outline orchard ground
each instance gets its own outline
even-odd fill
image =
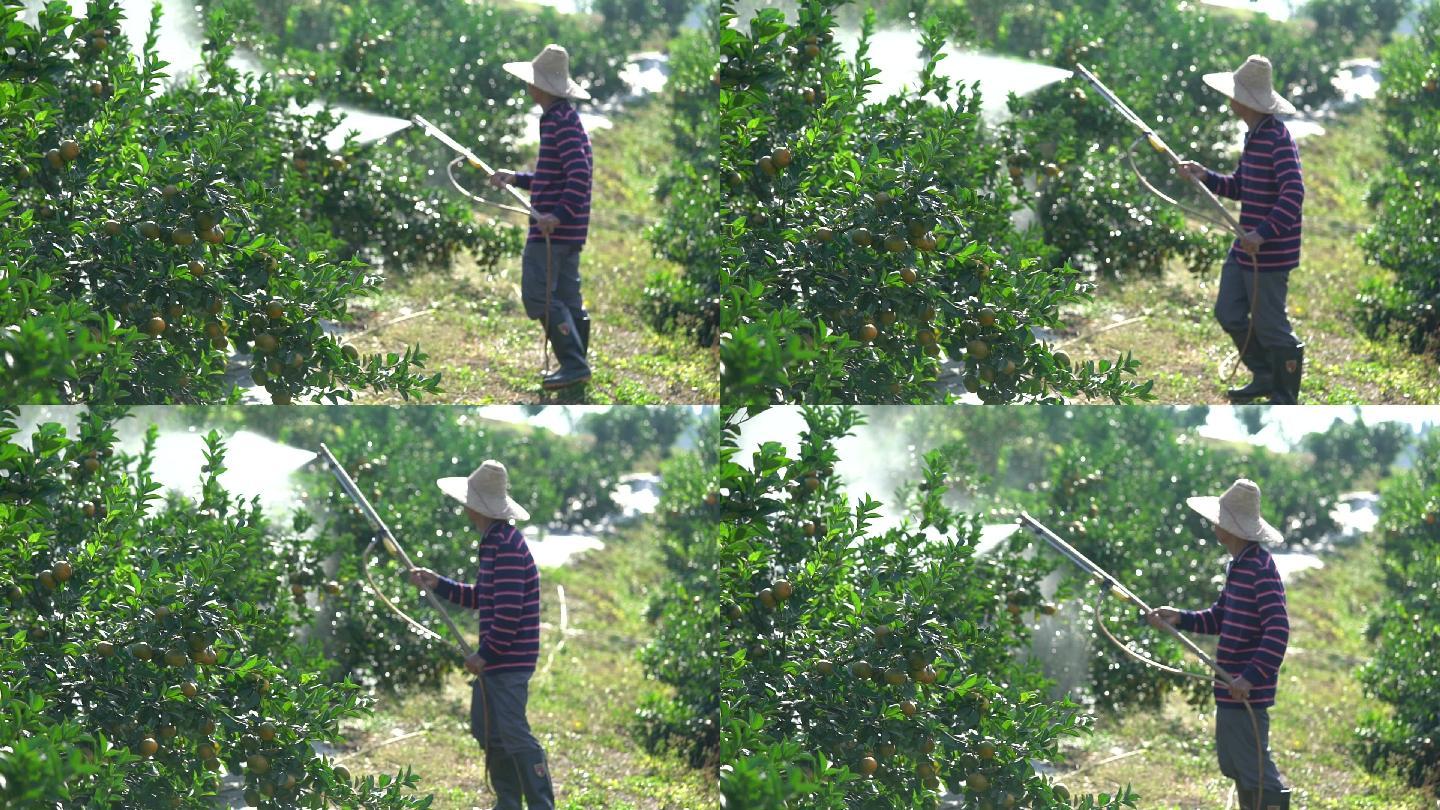
[[[662,334],[650,329],[642,312],[646,279],[661,260],[655,257],[644,231],[658,217],[659,205],[653,194],[653,181],[668,160],[668,104],[658,97],[616,114],[614,128],[591,133],[595,164],[591,233],[581,259],[582,289],[593,323],[590,361],[595,375],[588,386],[547,395],[540,387],[542,327],[525,316],[520,299],[520,257],[503,262],[497,275],[479,272],[468,257],[461,256],[453,267],[389,279],[380,295],[357,305],[358,326],[369,331],[353,341],[362,352],[397,351],[417,344],[430,355],[426,371],[441,373],[441,395],[426,398],[426,403],[500,403],[569,402],[635,404],[716,402],[719,397],[718,354],[684,333]],[[361,393],[357,400],[366,403],[399,401],[385,394]],[[427,310],[433,312],[389,325],[403,316]],[[489,216],[489,209],[478,208],[476,216]]]
[[[651,590],[667,576],[658,546],[644,528],[608,539],[606,549],[591,553],[569,567],[543,570],[541,666],[531,684],[529,718],[533,730],[546,748],[555,781],[559,809],[606,808],[613,810],[697,810],[714,807],[718,801],[714,770],[690,768],[681,758],[647,753],[631,733],[637,701],[644,692],[662,687],[647,679],[635,653],[653,632],[644,617]],[[359,754],[343,761],[356,775],[412,766],[421,778],[420,790],[434,794],[434,809],[488,806],[493,796],[485,784],[482,755],[468,728],[470,689],[467,673],[453,671],[439,691],[378,699],[375,716],[341,727]],[[556,586],[564,586],[569,612],[568,636],[547,672],[546,660],[561,638]],[[424,729],[427,733],[371,749],[391,737]],[[462,630],[472,630],[473,616],[451,611]]]
[[[1375,652],[1365,637],[1366,624],[1385,598],[1380,549],[1363,539],[1327,557],[1325,568],[1302,572],[1286,586],[1292,632],[1276,705],[1271,711],[1271,746],[1277,765],[1294,790],[1293,807],[1314,810],[1422,810],[1435,807],[1423,790],[1407,788],[1399,777],[1366,773],[1353,754],[1361,714],[1383,704],[1367,699],[1354,673]],[[1057,775],[1077,792],[1113,790],[1117,785],[1130,784],[1141,798],[1141,807],[1192,810],[1225,808],[1231,782],[1221,775],[1215,760],[1213,702],[1198,711],[1174,695],[1158,713],[1136,710],[1124,716],[1100,715],[1093,736],[1079,740],[1068,754],[1067,770],[1076,771]],[[1140,749],[1145,752],[1107,763],[1108,758]]]
[[[1353,317],[1356,293],[1367,277],[1389,277],[1391,273],[1368,263],[1354,239],[1374,220],[1366,201],[1372,171],[1384,161],[1380,115],[1371,107],[1326,123],[1328,134],[1299,142],[1307,189],[1305,205],[1306,233],[1301,266],[1291,274],[1288,300],[1292,323],[1307,349],[1300,401],[1311,404],[1420,404],[1440,401],[1440,379],[1434,357],[1409,353],[1398,340],[1374,340],[1364,335]],[[1160,403],[1224,404],[1225,378],[1233,361],[1234,347],[1211,315],[1220,267],[1200,278],[1173,264],[1162,277],[1131,276],[1099,280],[1096,300],[1064,314],[1069,330],[1058,338],[1073,357],[1104,358],[1131,351],[1140,362],[1139,377],[1155,380],[1154,393]],[[1230,384],[1242,385],[1250,379],[1242,366]],[[1141,316],[1145,317],[1102,332],[1105,327]]]

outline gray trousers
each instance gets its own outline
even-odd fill
[[[471,733],[485,750],[493,749],[498,753],[511,756],[544,751],[532,733],[526,715],[528,696],[528,685],[533,673],[525,671],[488,673],[472,682],[472,697],[470,723]]]
[[[1261,787],[1256,752],[1255,731],[1248,712],[1242,707],[1218,707],[1216,713],[1216,750],[1221,772],[1228,778],[1238,783],[1241,788],[1255,790]],[[1277,769],[1272,760],[1268,743],[1269,718],[1267,708],[1254,708],[1254,712],[1263,749],[1264,789],[1278,791],[1284,787]]]
[[[1256,277],[1248,263],[1232,259],[1227,259],[1222,268],[1219,289],[1214,308],[1214,317],[1226,332],[1244,334],[1249,330],[1253,309],[1254,323],[1254,340],[1265,350],[1296,348],[1302,344],[1293,330],[1286,312],[1289,272],[1260,272],[1258,279],[1258,295],[1252,308],[1251,295],[1256,292]]]
[[[580,286],[581,282],[579,267],[582,245],[572,244],[552,243],[550,250],[551,271],[550,286],[550,324],[571,324],[585,314]],[[542,241],[526,243],[522,256],[522,301],[527,317],[538,320],[544,319],[546,312],[546,295],[547,265],[546,244]]]

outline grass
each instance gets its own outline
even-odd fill
[[[1298,810],[1393,810],[1435,808],[1434,799],[1406,786],[1401,778],[1364,772],[1351,751],[1359,716],[1367,709],[1381,705],[1365,697],[1354,670],[1371,656],[1364,632],[1371,612],[1380,606],[1384,591],[1379,548],[1362,542],[1328,556],[1325,568],[1301,573],[1287,588],[1292,633],[1276,706],[1271,709],[1271,747],[1277,766],[1293,789],[1292,806]],[[1093,736],[1075,741],[1068,764],[1084,772],[1061,777],[1075,792],[1111,791],[1128,782],[1140,796],[1139,807],[1192,810],[1228,807],[1230,782],[1221,775],[1215,761],[1213,704],[1197,710],[1175,696],[1160,711],[1098,716]],[[1102,760],[1144,747],[1147,752],[1106,764]]]
[[[1415,404],[1440,402],[1440,378],[1433,357],[1410,354],[1398,340],[1373,340],[1363,335],[1352,317],[1356,292],[1365,279],[1391,274],[1366,262],[1354,239],[1373,219],[1365,201],[1371,172],[1384,161],[1378,112],[1367,108],[1327,124],[1329,134],[1301,142],[1301,157],[1306,176],[1305,235],[1301,266],[1290,275],[1289,308],[1293,325],[1307,347],[1301,401],[1310,404]],[[1161,403],[1222,404],[1234,348],[1211,316],[1218,277],[1218,264],[1210,275],[1200,279],[1177,265],[1161,276],[1102,280],[1095,301],[1063,313],[1070,330],[1060,338],[1074,344],[1066,349],[1074,356],[1109,358],[1130,351],[1141,363],[1140,378],[1155,380],[1154,392]],[[1144,314],[1145,319],[1103,332],[1097,332],[1110,324]],[[1239,369],[1232,384],[1248,382],[1247,371]]]
[[[633,712],[642,694],[658,687],[646,677],[634,654],[651,633],[644,614],[653,589],[666,575],[653,534],[643,526],[608,540],[606,549],[590,553],[568,567],[542,571],[542,666],[532,681],[528,715],[532,729],[548,752],[557,794],[557,807],[568,810],[697,810],[718,805],[716,774],[690,768],[681,758],[644,751],[630,734]],[[483,757],[468,727],[470,690],[468,675],[458,671],[445,680],[442,690],[381,699],[373,716],[341,728],[355,751],[362,751],[390,737],[427,728],[427,732],[344,760],[354,774],[391,772],[409,766],[421,777],[420,790],[433,794],[435,809],[489,807],[493,797],[483,777]],[[569,613],[569,634],[548,670],[545,663],[559,641],[558,585],[564,587]],[[463,629],[471,624],[456,616]]]
[[[664,261],[655,257],[643,231],[659,216],[652,183],[669,157],[667,120],[671,109],[662,99],[651,99],[616,115],[614,128],[592,133],[595,167],[591,232],[581,260],[582,289],[592,320],[591,362],[594,375],[589,386],[551,394],[541,390],[541,327],[525,316],[520,303],[520,257],[505,260],[494,274],[482,272],[469,257],[462,257],[452,267],[390,280],[381,294],[365,301],[357,311],[361,327],[373,330],[353,341],[362,352],[397,351],[416,344],[430,355],[427,370],[441,373],[442,393],[427,403],[484,403],[699,404],[719,401],[718,350],[698,346],[689,335],[656,333],[648,326],[641,310],[646,279]],[[369,393],[358,397],[364,403],[396,401],[393,395]],[[429,310],[427,314],[396,323],[400,317]]]

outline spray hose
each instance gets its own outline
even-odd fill
[[[1207,676],[1172,667],[1135,651],[1112,634],[1103,619],[1102,602],[1108,592],[1136,606],[1146,616],[1154,612],[1142,599],[1082,553],[1026,512],[1022,512],[1017,520],[1019,524],[1030,531],[1101,584],[1101,591],[1096,595],[1095,608],[1097,621],[1104,635],[1126,655],[1146,665],[1168,673],[1200,680],[1209,684],[1231,687],[1234,679],[1216,661],[1176,628],[1164,622],[1161,628],[1175,638],[1188,651],[1197,657],[1214,671],[1214,676]],[[1247,697],[1241,699],[1251,719],[1256,745],[1258,787],[1253,810],[1261,810],[1263,796],[1265,751],[1260,738],[1258,719]]]

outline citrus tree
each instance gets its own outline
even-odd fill
[[[720,512],[718,586],[723,611],[719,636],[722,796],[735,807],[862,808],[937,807],[942,788],[958,795],[959,807],[1133,807],[1128,789],[1116,795],[1077,796],[1038,772],[1034,762],[1056,760],[1060,738],[1085,732],[1088,722],[1074,703],[1050,701],[1038,671],[1013,653],[1028,640],[1027,616],[1051,609],[1038,599],[1044,564],[1017,558],[976,557],[979,517],[954,511],[942,502],[951,486],[965,487],[974,473],[948,463],[960,447],[924,455],[922,474],[881,526],[882,503],[867,495],[847,494],[835,472],[835,442],[861,423],[860,413],[850,408],[807,408],[796,450],[762,437],[748,454],[738,444],[744,417],[732,413],[723,434],[716,501]]]
[[[1440,215],[1440,162],[1435,158],[1440,145],[1440,6],[1432,1],[1423,7],[1415,36],[1398,41],[1385,51],[1381,97],[1388,160],[1379,172],[1371,191],[1371,200],[1378,210],[1375,225],[1359,239],[1369,259],[1390,272],[1363,283],[1356,302],[1357,317],[1370,334],[1394,334],[1404,339],[1413,351],[1434,350],[1440,330],[1440,246],[1436,241],[1434,223]]]
[[[75,437],[56,424],[41,424],[23,445],[18,438],[13,410],[0,425],[0,650],[0,797],[7,806],[213,807],[223,773],[242,780],[247,804],[264,808],[345,806],[382,808],[429,807],[429,799],[412,795],[417,780],[408,772],[355,779],[311,746],[316,741],[339,743],[338,721],[367,713],[367,703],[355,684],[323,681],[324,662],[315,649],[298,645],[291,636],[300,619],[282,575],[285,559],[299,544],[297,532],[271,526],[257,504],[230,496],[216,480],[224,470],[223,442],[210,433],[199,498],[162,498],[151,474],[154,428],[138,456],[117,449],[113,411],[87,412]]]
[[[1390,480],[1382,490],[1382,515],[1380,530],[1389,594],[1372,620],[1369,631],[1377,653],[1359,672],[1369,694],[1388,704],[1386,709],[1373,711],[1363,718],[1359,731],[1362,760],[1372,769],[1391,769],[1405,775],[1412,786],[1428,785],[1440,791],[1440,654],[1440,606],[1434,597],[1440,578],[1440,463],[1440,438],[1433,433],[1421,443],[1413,472]]]
[[[647,743],[653,748],[674,747],[686,754],[692,765],[714,764],[718,755],[720,690],[717,676],[720,666],[717,640],[721,626],[719,589],[715,574],[717,564],[716,521],[720,513],[715,483],[719,432],[719,416],[707,415],[700,423],[697,449],[670,458],[661,466],[662,496],[656,517],[663,539],[668,582],[651,600],[650,617],[656,628],[655,638],[639,654],[650,675],[673,691],[647,693],[636,713]]]
[[[1009,197],[998,176],[999,148],[982,135],[977,94],[957,90],[935,69],[943,41],[938,24],[929,27],[921,49],[932,56],[921,72],[918,88],[881,100],[866,97],[875,73],[867,58],[871,12],[854,63],[845,60],[834,40],[836,0],[806,3],[793,26],[775,9],[763,9],[742,26],[729,2],[720,5],[717,148],[700,166],[699,181],[717,189],[707,198],[723,197],[714,225],[725,241],[720,271],[723,380],[727,397],[734,403],[872,401],[915,402],[943,399],[935,385],[943,356],[957,362],[963,387],[988,403],[1082,395],[1125,401],[1148,396],[1149,385],[1127,380],[1137,366],[1129,357],[1076,363],[1037,339],[1035,329],[1058,327],[1060,306],[1085,300],[1092,289],[1076,270],[1036,259],[1043,247],[1013,230]]]
[[[152,33],[137,62],[119,29],[120,11],[114,0],[92,0],[83,17],[73,17],[63,3],[41,10],[37,29],[19,22],[20,3],[0,5],[5,60],[0,70],[0,170],[9,181],[0,188],[0,231],[11,249],[0,258],[1,392],[6,402],[201,402],[235,397],[237,383],[226,367],[233,362],[279,404],[302,398],[345,400],[356,389],[394,390],[407,397],[437,390],[438,378],[419,375],[424,356],[418,349],[363,358],[325,331],[323,321],[345,322],[351,299],[375,292],[380,280],[371,267],[339,254],[353,252],[324,215],[308,213],[316,199],[329,199],[335,216],[418,204],[413,181],[377,181],[361,159],[353,168],[345,155],[313,156],[313,167],[291,158],[319,141],[328,120],[289,112],[290,97],[265,79],[244,79],[226,65],[234,30],[223,13],[210,18],[210,48],[202,79],[165,88]]]

